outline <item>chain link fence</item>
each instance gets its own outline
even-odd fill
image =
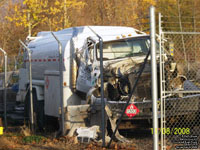
[[[160,34],[161,38],[160,59],[160,75],[161,83],[160,81],[161,89],[161,125],[158,131],[161,136],[161,149],[199,149],[200,135],[200,32],[174,32],[162,31]]]
[[[13,71],[17,70],[17,64],[18,66],[17,61],[17,57],[15,56],[8,56],[8,71]],[[4,62],[4,56],[2,55],[0,55],[0,72],[3,72],[4,70],[4,64],[3,66]]]

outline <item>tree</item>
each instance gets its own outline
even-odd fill
[[[162,18],[163,22],[162,23],[162,29],[165,31],[193,32],[198,32],[200,28],[198,23],[199,21],[199,11],[200,1],[192,0],[159,0],[157,4],[157,10],[162,13]],[[177,51],[179,52],[179,56],[182,56],[183,60],[181,61],[187,62],[189,61],[188,57],[193,57],[192,59],[198,60],[197,59],[198,51],[198,45],[197,47],[198,40],[197,35],[189,35],[185,35],[181,34],[179,37],[177,36],[172,39],[177,44],[179,44]]]
[[[32,32],[33,30],[33,35],[35,35],[38,27],[46,29],[51,30],[57,30],[65,28],[71,26],[69,18],[68,19],[67,14],[68,8],[74,8],[79,9],[83,7],[85,3],[74,0],[67,0],[69,1],[57,0],[53,1],[49,0],[24,0],[22,5],[15,5],[14,8],[14,13],[12,16],[8,16],[6,17],[10,22],[14,22],[17,26],[23,26],[27,29],[29,27]]]
[[[144,29],[144,26],[148,26],[146,24],[148,21],[148,17],[147,19],[148,14],[148,10],[150,5],[154,5],[156,4],[155,0],[142,0],[144,1],[138,0],[95,0],[97,1],[89,0],[84,0],[85,4],[85,6],[80,15],[80,18],[79,15],[77,21],[75,24],[87,25],[86,24],[92,25],[112,25],[129,26],[141,29]],[[145,14],[143,13],[146,12]]]
[[[9,1],[5,0],[6,1],[1,1],[0,6],[0,32],[0,47],[4,49],[7,52],[8,56],[8,69],[11,70],[12,70],[11,65],[10,67],[11,63],[13,68],[14,60],[14,56],[16,56],[19,50],[19,45],[18,40],[19,38],[24,39],[25,35],[25,31],[23,27],[16,27],[15,24],[10,22],[6,19],[5,20],[5,16],[8,16],[12,14],[13,12],[13,6],[16,5],[13,1]],[[0,67],[4,66],[3,65],[3,59],[0,59]],[[2,56],[1,58],[3,58]]]

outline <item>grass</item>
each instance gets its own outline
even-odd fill
[[[31,136],[27,136],[22,138],[22,142],[25,144],[32,143],[38,143],[36,144],[43,142],[46,138],[42,136],[32,135]]]

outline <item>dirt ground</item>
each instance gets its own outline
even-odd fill
[[[52,135],[38,135],[40,134],[34,135],[30,135],[26,133],[22,127],[11,127],[13,128],[8,128],[7,132],[4,132],[4,134],[0,136],[0,150],[99,150],[103,149],[105,150],[109,148],[102,148],[101,143],[99,142],[95,142],[93,141],[89,143],[79,143],[76,139],[76,137],[69,138],[69,137],[52,138]],[[137,146],[133,143],[117,143],[113,142],[110,147],[109,149],[117,149],[136,150]]]
[[[0,150],[103,150],[101,149],[108,150],[114,149],[135,150],[147,150],[152,149],[153,142],[152,138],[152,134],[146,131],[142,132],[139,130],[135,130],[137,131],[136,133],[132,133],[126,132],[125,134],[130,136],[129,143],[113,142],[112,143],[109,148],[104,148],[102,147],[102,143],[100,142],[91,141],[90,143],[81,143],[74,137],[70,138],[66,136],[57,138],[56,137],[54,132],[36,133],[35,135],[31,135],[27,127],[24,126],[24,120],[22,120],[23,116],[20,118],[18,115],[16,118],[16,112],[9,111],[8,115],[11,116],[14,112],[15,116],[14,115],[15,119],[11,119],[11,117],[7,118],[8,124],[8,128],[4,134],[0,136]],[[4,126],[3,125],[3,121],[2,123],[1,118],[3,118],[1,111],[0,114],[0,127]]]

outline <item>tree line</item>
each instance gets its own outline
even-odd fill
[[[168,29],[172,30],[181,31],[188,29],[195,31],[198,31],[199,21],[199,11],[200,1],[194,0],[0,0],[0,46],[7,51],[9,55],[17,55],[20,46],[18,40],[20,39],[24,40],[28,36],[35,36],[40,31],[55,31],[66,28],[75,26],[94,25],[107,25],[128,26],[136,28],[142,31],[149,32],[149,7],[152,5],[156,7],[156,14],[160,13],[167,18],[163,18],[167,22],[162,25],[164,29]],[[190,22],[188,24],[184,22]]]

